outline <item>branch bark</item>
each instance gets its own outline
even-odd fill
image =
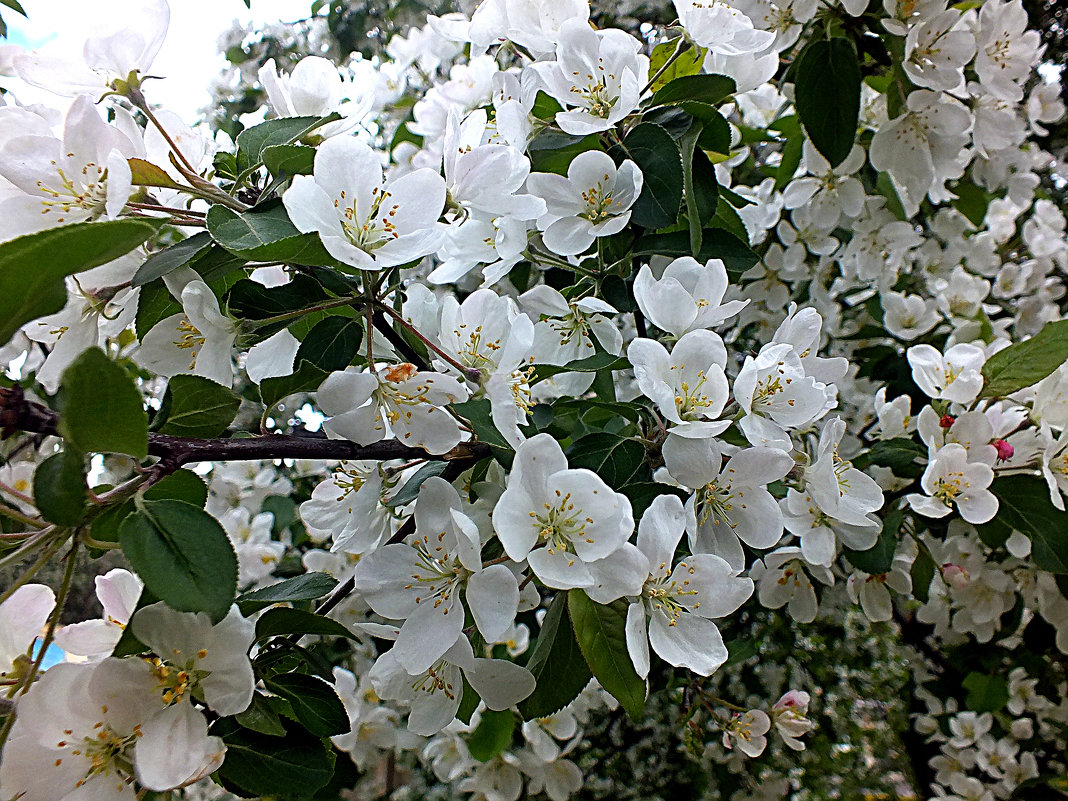
[[[364,460],[419,459],[475,461],[490,454],[488,446],[479,442],[462,443],[445,454],[434,455],[421,448],[409,446],[395,440],[388,440],[364,446],[345,440],[331,439],[324,436],[271,434],[246,438],[186,438],[156,433],[149,433],[149,455],[159,457],[161,468],[172,470],[190,463],[206,461],[232,461],[289,458],[323,460]],[[5,437],[16,431],[57,436],[58,414],[47,407],[26,399],[21,388],[16,386],[10,389],[0,388],[0,435]]]

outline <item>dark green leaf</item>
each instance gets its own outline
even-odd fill
[[[302,574],[267,587],[243,593],[237,600],[243,614],[249,614],[263,607],[277,603],[294,602],[316,600],[327,595],[336,587],[338,582],[326,573],[312,572]]]
[[[243,172],[263,162],[267,147],[290,144],[296,142],[323,125],[341,119],[340,115],[335,113],[325,117],[288,117],[273,119],[246,129],[238,135],[235,142],[237,146],[237,168]]]
[[[461,403],[452,404],[451,408],[470,423],[478,440],[488,444],[494,457],[506,466],[510,468],[514,455],[514,451],[495,426],[491,414],[491,405],[488,399],[482,398]]]
[[[650,470],[645,460],[645,447],[636,440],[605,432],[598,432],[583,437],[572,444],[566,451],[570,468],[587,468],[596,473],[613,489],[618,490],[633,483],[651,479]]]
[[[278,177],[312,173],[316,150],[312,147],[301,145],[273,145],[265,148],[262,154],[263,162],[272,175]]]
[[[262,639],[274,636],[292,634],[337,637],[356,639],[355,635],[340,623],[328,617],[298,609],[286,607],[278,607],[266,610],[256,623],[256,638]]]
[[[294,276],[290,282],[279,286],[267,287],[250,279],[243,279],[235,283],[226,294],[225,299],[229,311],[236,316],[255,320],[259,320],[303,309],[325,300],[328,296],[318,281],[302,273]]]
[[[657,91],[652,98],[651,105],[677,104],[686,101],[694,100],[713,105],[717,105],[736,92],[736,85],[733,79],[723,75],[695,74],[676,78]]]
[[[531,160],[532,172],[547,172],[565,175],[572,160],[580,153],[590,150],[602,150],[599,137],[594,133],[584,137],[573,136],[549,129],[545,129],[534,137],[528,146],[528,154]]]
[[[516,722],[515,716],[511,710],[496,711],[486,710],[482,713],[479,723],[467,739],[468,749],[472,757],[481,762],[486,762],[499,754],[511,745]]]
[[[692,256],[702,262],[715,258],[722,260],[730,276],[736,280],[744,272],[759,262],[759,257],[743,240],[726,230],[718,228],[706,228],[702,235],[702,245],[700,253],[692,254],[688,232],[677,232],[658,234],[648,234],[639,239],[632,255],[637,256],[660,255],[671,257]]]
[[[298,722],[314,735],[321,737],[328,737],[350,732],[349,718],[341,701],[333,687],[318,677],[300,673],[291,673],[273,677],[264,681],[266,688],[270,691],[289,701]]]
[[[563,108],[557,100],[541,90],[538,90],[530,113],[535,117],[542,120],[550,120],[554,118],[557,113],[563,111]]]
[[[243,727],[262,734],[273,736],[284,736],[286,732],[277,713],[271,706],[267,699],[262,693],[256,692],[249,707],[245,711],[235,715],[234,719]]]
[[[355,358],[363,340],[363,327],[358,319],[331,315],[315,325],[302,341],[295,357],[295,363],[299,364],[306,361],[327,372],[344,370]]]
[[[262,402],[267,406],[271,407],[290,395],[300,392],[311,392],[318,388],[327,377],[328,373],[306,361],[302,361],[292,375],[262,379],[260,386],[260,394]]]
[[[182,307],[172,296],[162,280],[158,280],[142,287],[137,299],[137,310],[135,322],[135,333],[140,341],[150,329],[163,320],[175,314],[182,313]]]
[[[50,522],[66,526],[76,525],[81,519],[84,511],[87,494],[85,456],[70,446],[62,451],[49,457],[38,465],[33,475],[33,495],[35,503],[42,516]]]
[[[430,461],[425,464],[406,482],[402,488],[384,504],[390,507],[403,506],[416,500],[418,496],[420,488],[427,478],[440,476],[448,466],[448,462],[440,461]]]
[[[535,691],[518,705],[518,709],[525,720],[551,715],[571,702],[587,685],[592,675],[575,639],[570,617],[567,613],[567,593],[561,591],[553,599],[543,619],[537,641],[534,645],[526,667],[535,676],[536,684]]]
[[[983,225],[990,202],[995,196],[971,182],[961,181],[951,190],[956,197],[951,204],[978,228]]]
[[[43,316],[59,312],[66,305],[67,293],[64,278],[114,260],[139,246],[157,231],[160,223],[146,220],[123,219],[111,221],[65,225],[16,238],[0,244],[0,345],[7,343],[22,325]]]
[[[147,500],[180,500],[201,507],[206,503],[208,492],[207,487],[203,479],[191,470],[181,468],[165,477],[144,492],[143,497]]]
[[[923,603],[928,603],[929,597],[930,585],[935,573],[936,566],[927,549],[921,548],[911,567],[910,573],[912,584],[912,593],[915,598]]]
[[[1059,510],[1051,503],[1048,486],[1041,478],[1025,475],[999,476],[989,488],[999,500],[997,519],[1028,536],[1032,541],[1031,558],[1037,567],[1055,574],[1068,574],[1068,512]]]
[[[889,468],[897,475],[912,478],[920,476],[924,471],[928,453],[925,447],[906,437],[901,437],[888,440],[876,441],[866,456],[866,463]]]
[[[634,519],[638,520],[655,498],[664,494],[673,494],[685,501],[688,496],[686,492],[678,487],[657,482],[638,482],[622,487],[619,491],[631,501]]]
[[[677,220],[683,193],[683,168],[679,147],[664,128],[653,123],[641,123],[625,136],[619,149],[622,155],[618,160],[628,158],[634,161],[640,169],[644,179],[641,193],[632,207],[632,220],[635,224],[650,228],[661,228],[672,224]]]
[[[190,375],[176,375],[170,378],[160,409],[153,421],[152,429],[158,433],[191,438],[206,438],[215,437],[223,433],[234,419],[240,405],[240,398],[230,389],[208,378]]]
[[[1008,684],[1003,677],[995,675],[986,675],[976,672],[971,672],[964,679],[962,684],[968,691],[965,701],[968,708],[973,711],[979,713],[1000,711],[1009,700]]]
[[[904,515],[902,509],[895,509],[887,514],[877,541],[872,547],[864,551],[857,551],[847,548],[843,548],[843,553],[853,566],[866,573],[880,575],[890,571],[898,542],[900,529]]]
[[[855,49],[851,40],[842,37],[828,39],[817,39],[809,43],[799,56],[794,77],[796,105],[799,117],[809,138],[815,147],[834,167],[843,162],[850,153],[856,138],[860,107],[860,90],[862,77]]]
[[[227,613],[234,599],[237,579],[237,558],[227,535],[215,518],[193,505],[181,500],[142,501],[139,509],[121,523],[119,537],[122,548],[133,569],[155,595],[175,609],[190,612],[206,612],[216,621],[221,620]]]
[[[626,643],[625,624],[629,604],[623,599],[608,605],[596,604],[580,589],[568,590],[568,608],[576,640],[591,671],[603,688],[617,699],[635,722],[641,719],[646,695],[645,681],[637,674],[630,659]]]
[[[616,356],[607,352],[600,352],[588,357],[570,362],[564,365],[547,365],[543,364],[535,365],[535,372],[532,384],[558,374],[568,372],[599,372],[603,370],[622,370],[630,368],[630,363],[624,356]]]
[[[129,375],[98,348],[90,348],[82,353],[63,373],[59,399],[60,418],[58,428],[61,435],[84,453],[124,453],[139,459],[147,457],[148,435],[148,422],[140,392]]]
[[[755,205],[754,201],[740,195],[733,190],[726,187],[720,186],[719,191],[720,196],[727,200],[734,208],[739,209],[749,205]]]
[[[246,796],[261,796],[306,799],[329,782],[333,772],[333,758],[322,740],[291,725],[287,729],[285,737],[265,735],[241,727],[230,719],[223,718],[212,725],[211,734],[222,737],[227,747],[226,759],[217,774],[224,784]]]
[[[289,219],[281,200],[274,200],[245,212],[238,213],[222,205],[216,205],[210,208],[206,218],[208,230],[216,241],[226,249],[246,259],[260,261],[278,261],[296,264],[322,266],[337,266],[338,262],[327,253],[317,233],[302,234]]]
[[[803,145],[804,139],[800,134],[787,140],[783,148],[780,162],[775,175],[775,189],[781,192],[793,178],[800,164],[803,152]]]
[[[181,266],[187,263],[195,256],[210,246],[212,242],[211,235],[204,230],[195,234],[150,256],[137,270],[131,280],[131,286],[139,287],[164,276]]]
[[[982,369],[985,384],[979,398],[1003,397],[1034,384],[1048,376],[1068,360],[1068,320],[1047,323],[1036,335],[1025,341],[1017,343],[994,354],[987,360]]]

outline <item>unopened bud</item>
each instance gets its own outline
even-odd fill
[[[1014,447],[1003,439],[995,439],[992,444],[996,448],[998,461],[1005,461],[1012,458],[1014,454]]]
[[[940,427],[944,429],[948,429],[952,427],[956,419],[951,415],[947,414],[941,417],[939,423]]]

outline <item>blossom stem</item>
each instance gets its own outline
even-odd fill
[[[0,605],[7,601],[14,592],[20,587],[27,583],[51,558],[64,544],[66,538],[57,538],[53,543],[46,547],[36,561],[14,582],[0,595]]]
[[[39,529],[45,527],[44,523],[29,516],[25,515],[12,507],[5,504],[0,503],[0,515],[34,527]]]
[[[60,587],[57,593],[55,605],[46,625],[45,633],[37,656],[19,684],[10,695],[10,697],[23,693],[28,689],[36,677],[45,658],[46,653],[52,642],[66,603],[72,583],[77,559],[78,539],[75,536],[71,549],[67,555],[64,573]],[[5,721],[0,733],[0,749],[2,749],[10,733],[18,713],[14,708]]]
[[[388,314],[401,325],[412,333],[430,349],[440,356],[445,361],[459,371],[463,377],[476,383],[480,381],[481,373],[477,369],[467,367],[443,350],[420,332],[391,307],[380,303],[378,307]]]
[[[250,328],[258,328],[275,323],[298,318],[308,314],[339,307],[355,305],[364,301],[360,298],[348,297],[346,298],[339,298],[309,307],[279,314],[274,316],[247,322]]]

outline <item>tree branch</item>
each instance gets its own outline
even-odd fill
[[[150,432],[148,450],[150,455],[160,458],[160,466],[167,470],[173,470],[190,463],[206,461],[232,461],[287,458],[322,460],[354,460],[429,459],[449,461],[459,460],[470,461],[489,455],[489,446],[479,442],[461,443],[445,454],[433,455],[421,448],[409,446],[392,439],[364,446],[346,440],[329,439],[324,436],[307,436],[274,434],[245,438],[186,438]],[[26,399],[21,388],[16,386],[10,389],[0,388],[0,435],[5,437],[16,431],[56,435],[59,415],[49,408]]]

